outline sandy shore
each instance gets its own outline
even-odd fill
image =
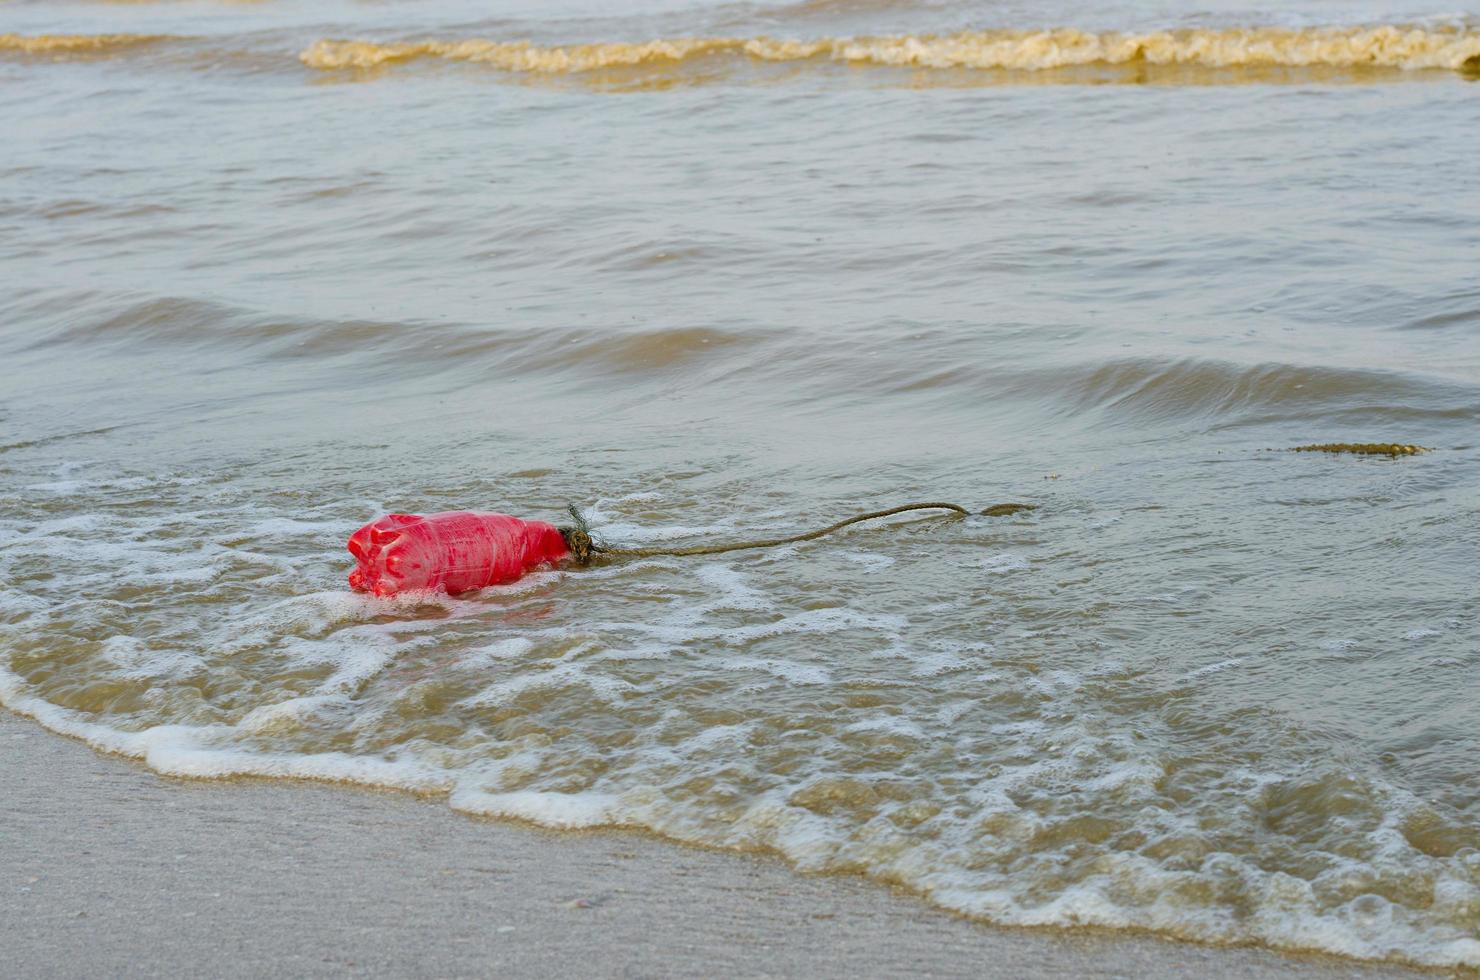
[[[683,848],[631,832],[562,833],[463,818],[436,801],[327,785],[249,781],[218,783],[163,779],[128,761],[105,757],[0,708],[0,947],[9,976],[619,976],[1010,976],[1391,977],[1433,974],[1249,949],[1214,949],[1131,936],[993,928],[944,914],[911,897],[859,879],[801,876],[774,860]]]

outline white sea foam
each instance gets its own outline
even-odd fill
[[[505,704],[527,692],[553,688],[560,689],[578,686],[587,688],[590,695],[599,701],[618,702],[626,695],[639,689],[636,685],[619,679],[586,670],[579,663],[564,662],[538,673],[522,673],[490,685],[463,703],[475,707]],[[561,660],[567,660],[574,654],[568,654]]]
[[[601,500],[584,514],[595,535],[617,546],[632,546],[660,542],[668,542],[689,538],[699,540],[728,533],[735,528],[732,522],[699,525],[664,524],[660,525],[643,525],[611,519],[605,511]]]
[[[534,643],[530,638],[514,636],[501,639],[493,643],[475,649],[463,655],[458,662],[462,665],[469,667],[487,667],[499,661],[516,660],[525,656],[534,648]]]
[[[922,649],[915,645],[902,642],[896,643],[889,648],[889,655],[904,658],[912,663],[911,676],[925,678],[972,669],[982,663],[985,656],[996,650],[993,644],[986,642],[937,641],[928,644]]]
[[[1183,680],[1190,680],[1235,668],[1243,663],[1243,658],[1229,658],[1190,671],[1183,675]]]
[[[1427,963],[1480,964],[1480,943],[1463,936],[1431,940],[1408,913],[1370,894],[1323,913],[1308,883],[1222,855],[1221,870],[1168,871],[1138,854],[1112,853],[1103,860],[1105,872],[1066,889],[1046,902],[1025,903],[1010,877],[989,888],[979,875],[950,870],[949,851],[919,852],[895,831],[884,830],[851,840],[828,818],[796,809],[782,797],[768,795],[752,803],[727,834],[728,840],[776,848],[800,868],[824,870],[869,852],[872,872],[928,884],[932,900],[948,908],[1016,925],[1087,924],[1106,926],[1152,926],[1190,937],[1217,940],[1229,934],[1235,924],[1216,909],[1188,907],[1174,899],[1178,886],[1201,874],[1232,875],[1258,896],[1256,919],[1241,926],[1269,942],[1371,957],[1402,950]],[[16,674],[0,672],[0,699],[10,708],[33,714],[50,728],[88,740],[98,747],[139,757],[158,772],[208,778],[243,774],[323,779],[449,793],[449,806],[464,813],[528,820],[552,827],[577,828],[623,824],[645,825],[682,839],[708,840],[681,812],[656,806],[652,795],[598,789],[571,791],[494,788],[515,772],[537,772],[546,751],[516,753],[499,764],[456,774],[410,760],[393,761],[328,752],[294,756],[245,750],[231,744],[234,733],[266,735],[320,708],[326,699],[308,698],[264,707],[248,714],[238,726],[159,726],[130,734],[80,720],[75,714],[26,696]],[[1141,762],[1102,767],[1097,745],[1069,745],[1061,755],[1006,771],[972,793],[985,814],[997,813],[1011,822],[996,825],[1002,847],[1048,830],[1041,819],[1019,809],[1011,798],[1048,779],[1051,785],[1089,765],[1091,778],[1079,781],[1080,791],[1101,793],[1153,785],[1161,770]],[[745,743],[749,725],[715,727],[683,743],[682,757]],[[846,730],[924,737],[924,729],[907,718],[879,716],[850,724]],[[1461,906],[1476,899],[1474,884],[1443,878],[1434,888],[1439,906]],[[1042,737],[1051,730],[1041,724],[997,728],[1000,736]],[[1150,900],[1132,907],[1111,895],[1129,887]],[[1263,786],[1287,777],[1267,773],[1247,775]],[[1402,840],[1392,840],[1393,859],[1401,858]]]
[[[746,657],[725,658],[719,663],[723,669],[733,671],[761,671],[788,682],[801,685],[820,685],[829,683],[832,678],[832,672],[820,666],[798,663],[776,659],[766,659]]]
[[[680,748],[684,754],[693,753],[711,752],[723,747],[743,748],[755,726],[752,722],[728,725],[718,725],[707,728],[685,740]]]
[[[317,695],[305,697],[293,698],[283,701],[258,707],[250,711],[235,726],[242,732],[256,734],[276,734],[298,728],[308,719],[326,707],[345,705],[349,703],[347,698],[341,695]]]
[[[131,678],[163,678],[177,680],[209,670],[209,665],[205,658],[193,651],[153,648],[135,636],[115,635],[105,639],[100,646],[99,655],[103,660],[120,668],[120,676]]]
[[[970,669],[972,665],[969,661],[955,653],[946,651],[937,651],[911,657],[914,663],[910,673],[917,677],[930,677]]]
[[[908,718],[896,715],[874,715],[849,725],[843,730],[847,732],[875,732],[921,739],[926,738],[927,734],[923,728]]]
[[[620,799],[613,795],[598,793],[567,793],[528,791],[494,793],[471,788],[453,791],[449,804],[454,810],[481,816],[495,816],[525,820],[556,828],[576,829],[610,825],[623,822]]]
[[[754,560],[760,564],[782,564],[791,562],[801,553],[798,545],[786,545],[771,549],[759,554]]]
[[[894,565],[897,561],[894,557],[866,552],[850,551],[844,551],[838,555],[845,560],[864,567],[868,571],[879,571]]]
[[[749,585],[745,576],[731,567],[719,564],[705,564],[693,572],[696,579],[719,595],[705,602],[703,608],[705,612],[721,609],[770,611],[775,609],[775,601]]]
[[[980,560],[979,564],[982,570],[995,575],[1030,569],[1030,565],[1027,559],[1020,555],[1012,553],[1004,553],[985,558]]]
[[[559,604],[546,595],[558,572],[471,596],[367,597],[324,583],[296,593],[294,575],[340,558],[321,547],[326,528],[310,518],[277,527],[306,548],[299,556],[236,549],[236,527],[261,536],[271,528],[253,511],[197,546],[182,529],[213,523],[192,511],[108,525],[84,516],[38,524],[0,542],[0,571],[31,560],[92,566],[67,579],[85,594],[0,589],[0,702],[100,748],[130,755],[163,773],[204,778],[245,775],[324,779],[447,794],[454,810],[565,827],[632,825],[700,844],[774,849],[803,869],[858,870],[920,889],[939,905],[1009,923],[1132,926],[1216,941],[1256,941],[1442,964],[1480,963],[1480,949],[1462,930],[1480,891],[1455,859],[1429,857],[1409,842],[1404,818],[1421,804],[1376,783],[1321,785],[1311,774],[1229,766],[1191,803],[1172,803],[1161,787],[1175,769],[1105,721],[1101,691],[1136,683],[1137,660],[1124,649],[1089,660],[1065,655],[1068,632],[1054,622],[1025,629],[1004,609],[985,624],[970,603],[923,600],[902,616],[845,593],[822,608],[807,608],[787,567],[711,560],[676,573],[662,560],[613,564],[574,575]],[[1379,826],[1318,830],[1334,859],[1309,879],[1265,868],[1258,853],[1210,853],[1208,842],[1246,820],[1268,835],[1296,798],[1345,793],[1384,814]],[[103,706],[87,712],[52,703],[16,671],[19,643],[49,642],[53,622],[110,624],[72,651],[97,677],[143,694],[115,715],[112,690],[89,702],[86,675],[53,696]],[[1327,896],[1417,875],[1433,884],[1432,907]],[[209,673],[217,685],[241,683],[223,710],[175,682]],[[1199,898],[1212,880],[1252,911],[1243,919]],[[166,581],[205,591],[211,604],[171,606]],[[1236,669],[1247,658],[1210,656],[1183,681]],[[694,789],[710,783],[745,792],[741,810]],[[989,556],[982,568],[1029,569],[1020,553]],[[619,740],[601,741],[629,712],[643,722]],[[1104,843],[1132,831],[1146,842],[1128,850]],[[329,751],[328,738],[368,745],[375,749]],[[431,735],[455,720],[456,737]],[[123,533],[94,541],[105,526]]]
[[[8,669],[0,668],[0,706],[32,717],[55,732],[75,737],[101,750],[136,758],[161,774],[202,778],[216,778],[247,775],[326,780],[423,792],[449,790],[453,781],[420,765],[334,752],[293,755],[249,751],[231,744],[232,726],[157,725],[138,731],[124,731],[84,720],[79,714],[26,694],[20,678]]]

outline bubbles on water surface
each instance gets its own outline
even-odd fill
[[[804,869],[862,872],[913,886],[943,906],[1005,922],[1149,926],[1191,938],[1264,942],[1440,963],[1474,962],[1474,827],[1373,776],[1276,745],[1311,739],[1297,721],[1218,702],[1222,679],[1248,667],[1243,656],[1213,657],[1191,669],[1113,650],[1115,635],[1218,595],[1204,575],[1147,599],[1142,581],[1103,582],[1097,605],[1040,607],[1039,597],[1092,555],[1025,543],[991,522],[929,522],[774,553],[688,561],[656,559],[538,575],[472,595],[373,599],[339,587],[341,537],[358,524],[357,505],[331,500],[286,519],[249,500],[219,498],[206,480],[96,473],[68,494],[93,508],[54,517],[44,494],[29,520],[6,519],[0,566],[6,590],[0,698],[51,727],[181,776],[248,774],[333,779],[447,794],[454,810],[569,827],[630,824],[694,843],[778,851]],[[730,534],[760,518],[657,527],[631,514],[663,511],[663,496],[647,491],[592,507],[598,531],[629,541]],[[918,549],[984,554],[984,558],[920,565]],[[1340,636],[1315,641],[1317,649],[1345,653],[1357,642]],[[838,570],[826,594],[815,589],[818,568]],[[1415,628],[1409,636],[1431,642],[1440,631]]]

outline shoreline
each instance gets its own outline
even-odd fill
[[[694,848],[631,830],[554,831],[514,822],[472,819],[452,812],[440,801],[399,792],[303,781],[173,779],[54,733],[1,708],[0,865],[5,877],[0,937],[14,973],[30,977],[219,975],[522,976],[574,974],[608,976],[839,976],[1177,976],[1424,977],[1443,972],[1246,947],[1213,947],[1100,930],[1021,929],[992,926],[931,907],[916,895],[856,877],[804,875],[776,858]]]

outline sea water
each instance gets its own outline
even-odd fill
[[[309,777],[441,794],[455,810],[569,827],[624,825],[699,844],[781,854],[801,870],[861,873],[994,923],[1107,926],[1437,965],[1480,965],[1480,448],[1480,19],[1414,2],[931,2],[435,2],[411,4],[9,2],[0,14],[0,704],[170,775]],[[797,533],[853,513],[921,499],[1037,505],[1009,517],[916,515],[777,550],[552,570],[479,594],[376,600],[348,591],[346,536],[381,512],[486,509],[557,522],[574,502],[611,544],[696,543]],[[1433,451],[1400,459],[1286,451],[1327,441],[1417,443]]]

